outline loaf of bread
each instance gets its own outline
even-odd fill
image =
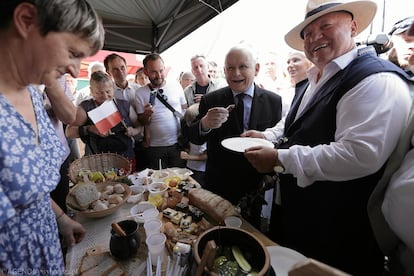
[[[214,220],[219,223],[223,222],[224,218],[231,216],[237,216],[238,213],[235,207],[227,200],[218,195],[211,192],[207,190],[200,188],[190,190],[188,195],[190,204],[197,207],[202,210],[210,217]]]
[[[72,194],[75,198],[80,208],[88,208],[90,204],[97,200],[98,200],[100,194],[99,193],[94,183],[79,183],[72,192]]]

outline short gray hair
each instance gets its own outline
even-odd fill
[[[257,64],[259,61],[257,52],[251,44],[244,42],[242,42],[230,48],[225,57],[225,61],[227,61],[227,58],[229,54],[235,51],[240,51],[244,53],[249,59],[253,64]]]
[[[103,47],[104,41],[104,29],[101,21],[95,10],[92,7],[86,0],[9,0],[3,1],[0,1],[0,29],[4,29],[8,27],[13,17],[14,11],[19,4],[24,3],[32,3],[37,9],[41,34],[46,35],[50,32],[69,32],[80,36],[88,41],[92,50],[92,55],[99,51]]]

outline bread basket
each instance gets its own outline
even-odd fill
[[[131,172],[131,165],[129,161],[124,157],[118,154],[112,153],[102,153],[100,154],[88,155],[74,161],[69,165],[68,175],[71,181],[76,184],[84,179],[81,176],[82,172],[90,171],[93,172],[100,172],[104,173],[108,171],[114,171],[118,174],[118,179],[128,176]]]
[[[123,201],[113,207],[103,210],[99,211],[85,210],[83,211],[78,209],[76,199],[72,196],[72,192],[76,187],[76,186],[72,188],[66,198],[66,206],[70,209],[76,214],[83,217],[92,218],[99,218],[107,216],[112,214],[118,210],[127,200],[131,194],[131,189],[127,184],[121,183],[125,190],[122,197]],[[107,181],[109,182],[96,183],[97,191],[102,192],[107,185],[114,185],[118,183],[114,182],[111,182]]]

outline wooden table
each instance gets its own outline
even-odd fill
[[[279,245],[273,241],[266,236],[256,228],[248,222],[246,220],[242,219],[242,224],[241,229],[243,229],[251,233],[267,247],[268,246],[274,246]]]

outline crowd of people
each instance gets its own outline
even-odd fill
[[[82,59],[94,54],[103,47],[104,29],[99,17],[87,1],[63,0],[17,1],[0,4],[0,54],[3,58],[0,81],[0,190],[0,275],[11,275],[27,270],[56,275],[64,275],[63,247],[82,241],[85,231],[82,225],[68,217],[64,200],[69,190],[68,167],[71,161],[84,155],[112,152],[122,155],[130,161],[133,171],[185,166],[194,172],[193,177],[205,188],[221,196],[240,208],[242,216],[274,241],[353,275],[414,275],[414,226],[410,219],[414,213],[414,177],[413,173],[414,121],[412,107],[414,92],[414,16],[395,23],[389,34],[393,47],[382,57],[371,46],[356,46],[355,37],[368,27],[377,12],[373,1],[308,1],[304,20],[285,35],[285,42],[294,50],[284,58],[273,52],[258,57],[253,46],[242,43],[231,47],[225,55],[223,72],[203,55],[196,54],[188,61],[189,71],[181,73],[178,79],[167,78],[168,71],[160,53],[147,54],[132,80],[128,77],[126,59],[115,52],[89,66],[89,86],[77,91],[76,80]],[[107,102],[113,102],[123,119],[106,133],[101,133],[88,116],[88,112]],[[223,147],[222,140],[233,137],[250,137],[270,140],[276,147],[253,146],[240,153]],[[268,229],[263,227],[263,216],[269,221]],[[82,141],[85,149],[79,152],[78,139]]]

